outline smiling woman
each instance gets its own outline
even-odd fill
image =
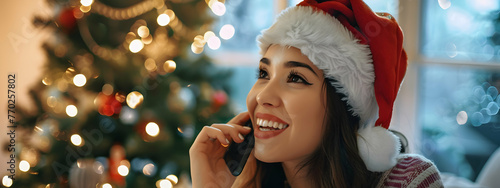
[[[263,31],[258,39],[262,57],[259,64],[258,79],[247,96],[247,104],[248,112],[241,113],[226,124],[215,124],[205,127],[198,135],[190,150],[191,168],[193,187],[383,187],[404,187],[409,186],[432,187],[442,187],[438,172],[432,163],[420,156],[399,155],[400,145],[398,138],[388,130],[392,115],[393,104],[406,71],[407,60],[405,52],[402,48],[402,33],[393,17],[387,14],[375,14],[361,0],[341,1],[324,1],[306,0],[293,7],[286,9],[269,29]],[[255,146],[241,174],[236,178],[231,175],[223,158],[227,145],[232,143],[244,143],[244,135],[252,135],[250,129],[242,126],[249,119],[252,123]]]

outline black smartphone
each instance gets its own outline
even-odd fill
[[[232,175],[236,176],[240,175],[252,150],[254,148],[255,140],[254,142],[253,130],[251,122],[251,120],[250,120],[243,125],[252,128],[251,132],[243,137],[245,138],[244,139],[242,143],[238,143],[232,142],[229,146],[227,150],[224,155],[224,159],[226,163],[227,166],[232,174]]]

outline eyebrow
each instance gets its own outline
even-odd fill
[[[284,66],[288,68],[299,67],[307,68],[308,69],[312,72],[317,76],[319,75],[312,69],[312,67],[304,63],[295,61],[289,61],[285,63]],[[267,64],[265,65],[270,65],[271,63],[269,59],[267,58],[263,58],[259,61],[262,63]]]

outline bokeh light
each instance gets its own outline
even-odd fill
[[[227,24],[223,26],[222,27],[219,32],[219,36],[223,39],[227,40],[233,37],[235,33],[235,29],[231,24]]]
[[[2,182],[3,186],[8,187],[12,186],[13,182],[13,180],[6,175],[6,176],[3,177]]]
[[[204,48],[202,47],[195,46],[197,45],[194,43],[192,43],[191,48],[192,52],[196,54],[199,54],[203,52]]]
[[[91,6],[93,2],[93,0],[80,0],[81,5],[86,6]]]
[[[128,167],[124,165],[120,165],[118,168],[118,173],[122,176],[127,176],[129,173],[129,169]]]
[[[86,77],[82,74],[79,74],[75,75],[73,79],[73,83],[76,85],[74,86],[81,87],[85,85],[87,80]]]
[[[144,48],[144,45],[140,39],[135,39],[132,41],[131,42],[129,46],[129,49],[132,53],[136,53],[140,51]]]
[[[146,126],[145,129],[147,134],[151,136],[155,137],[159,134],[160,130],[158,124],[157,124],[153,122],[149,122]]]
[[[211,8],[211,9],[215,15],[220,16],[224,15],[226,11],[226,8],[224,4],[220,2],[217,1],[213,3],[210,8]]]
[[[157,70],[157,66],[155,60],[151,58],[147,58],[144,64],[144,65],[147,71],[148,70],[150,72],[156,71]]]
[[[152,176],[155,175],[156,171],[156,166],[154,164],[150,163],[149,163],[144,166],[142,171],[144,175],[148,176]]]
[[[438,0],[439,5],[442,9],[446,10],[447,9],[451,6],[451,1],[449,0]]]
[[[171,73],[175,71],[176,67],[176,63],[172,60],[168,60],[164,63],[163,68],[166,73]]]
[[[102,188],[112,188],[112,186],[108,183],[104,183],[102,186]]]
[[[158,183],[157,187],[160,188],[171,188],[173,187],[172,183],[168,180],[164,179],[162,179],[158,181]]]
[[[131,108],[134,109],[139,106],[143,102],[144,98],[142,94],[140,92],[136,91],[133,91],[129,93],[126,98],[127,105]]]
[[[29,171],[30,167],[30,164],[25,160],[21,160],[23,161],[20,161],[19,165],[19,169],[23,172],[25,172]]]
[[[78,111],[75,105],[68,105],[66,108],[66,114],[71,117],[75,117],[77,115]]]
[[[73,134],[70,138],[72,144],[76,146],[81,146],[83,144],[83,140],[81,136],[77,134]]]
[[[144,26],[140,26],[137,31],[138,35],[142,38],[148,37],[150,33],[149,34],[149,30],[148,27]]]
[[[221,42],[219,38],[215,36],[214,37],[210,37],[207,42],[208,45],[210,49],[215,50],[219,49],[221,45]]]
[[[164,14],[160,14],[157,19],[157,23],[161,26],[164,26],[168,25],[171,20],[169,16],[167,14],[163,13]]]
[[[204,41],[206,41],[207,42],[210,38],[215,37],[216,37],[215,33],[212,31],[209,31],[205,32],[205,33],[203,37]],[[196,37],[195,38],[196,40]]]
[[[172,174],[170,175],[169,175],[165,178],[169,180],[174,184],[177,184],[178,182],[178,177]]]
[[[457,115],[456,119],[458,124],[460,125],[464,125],[467,122],[468,118],[467,113],[464,111],[460,111]]]

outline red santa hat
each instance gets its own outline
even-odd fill
[[[402,46],[403,42],[403,33],[393,17],[386,13],[382,14],[376,14],[361,0],[335,0],[327,1],[305,0],[296,6],[284,10],[269,29],[263,31],[258,38],[261,54],[265,53],[271,44],[277,44],[296,47],[305,55],[319,68],[323,70],[325,77],[335,80],[332,84],[336,90],[346,96],[345,100],[350,107],[349,111],[353,114],[360,117],[360,128],[358,132],[358,146],[361,157],[370,171],[379,172],[387,170],[394,166],[397,162],[396,158],[399,153],[400,144],[398,138],[388,130],[392,115],[394,101],[406,71],[407,63],[407,56]]]

